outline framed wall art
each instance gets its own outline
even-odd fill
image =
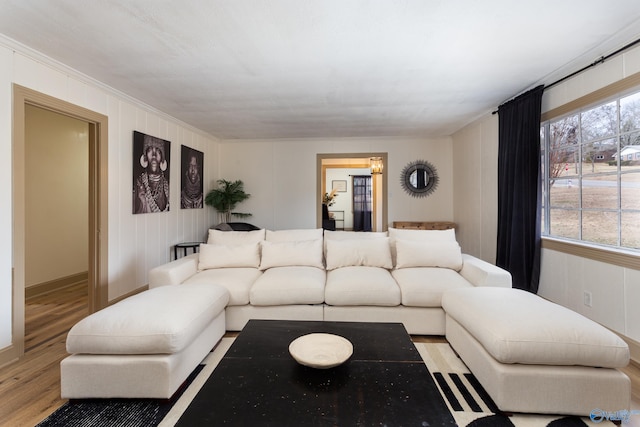
[[[162,212],[168,212],[170,208],[169,186],[170,168],[170,141],[165,140],[136,131],[133,131],[133,191],[132,210],[133,214],[138,214]]]
[[[347,181],[345,180],[332,180],[332,190],[334,190],[337,192],[346,192],[347,190]]]
[[[198,209],[203,208],[203,164],[204,154],[198,150],[182,145],[181,148],[181,190],[180,207],[183,209]]]

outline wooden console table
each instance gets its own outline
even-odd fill
[[[438,230],[455,229],[456,225],[454,222],[438,221],[414,222],[416,221],[393,221],[393,228],[403,229],[426,230]]]

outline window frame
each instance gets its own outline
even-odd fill
[[[640,72],[623,79],[563,105],[543,113],[541,119],[541,161],[543,185],[541,213],[542,221],[542,248],[570,254],[607,263],[640,270],[640,249],[606,245],[587,241],[561,237],[547,234],[549,230],[549,216],[550,212],[548,178],[549,180],[549,151],[548,142],[543,138],[542,131],[543,125],[550,123],[571,115],[580,113],[615,100],[619,109],[618,99],[640,91]],[[618,243],[622,243],[620,239],[620,223],[618,223]],[[618,197],[617,213],[622,212]],[[583,209],[581,200],[577,209],[578,213]],[[615,138],[619,138],[620,134],[618,127]],[[582,224],[580,223],[580,238],[582,235]],[[617,171],[619,180],[621,175],[620,170]],[[580,170],[579,178],[583,175]],[[620,184],[617,191],[620,192]]]

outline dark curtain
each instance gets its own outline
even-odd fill
[[[513,279],[513,287],[523,289],[537,294],[540,272],[540,220],[541,174],[540,132],[541,102],[544,86],[539,86],[498,107],[499,119],[498,188],[498,219],[496,264],[510,272]]]
[[[353,231],[372,231],[372,183],[371,176],[353,176]]]
[[[416,188],[420,189],[424,189],[426,186],[427,181],[426,176],[427,175],[426,171],[422,170],[416,170]]]

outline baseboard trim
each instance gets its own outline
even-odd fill
[[[55,291],[79,283],[88,281],[88,272],[85,271],[80,273],[33,285],[25,288],[25,297],[26,299]]]
[[[141,287],[127,293],[119,297],[118,297],[111,301],[109,301],[108,305],[112,305],[129,297],[135,295],[144,291],[148,290],[148,285],[145,285]]]

